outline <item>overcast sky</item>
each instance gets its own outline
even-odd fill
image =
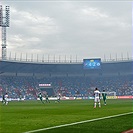
[[[7,30],[7,55],[15,57],[15,53],[18,58],[20,58],[22,52],[22,57],[25,58],[26,54],[30,57],[36,58],[37,54],[40,59],[44,55],[46,59],[49,56],[51,59],[60,57],[62,59],[67,58],[71,58],[76,59],[76,55],[78,59],[98,57],[104,58],[116,58],[116,56],[119,58],[123,57],[132,56],[132,3],[128,1],[128,2],[101,1],[100,2],[96,1],[95,2],[89,1],[63,1],[61,2],[56,0],[54,1],[43,1],[33,0],[28,2],[28,0],[2,0],[1,4],[4,6],[9,4],[10,8],[10,26]]]

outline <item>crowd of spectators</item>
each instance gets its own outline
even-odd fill
[[[68,77],[43,77],[44,78],[38,77],[12,76],[1,76],[0,79],[0,96],[1,98],[3,94],[7,92],[10,98],[15,98],[24,97],[27,99],[35,99],[37,98],[37,94],[40,92],[39,85],[41,83],[45,83],[43,84],[50,83],[52,86],[54,91],[54,95],[56,95],[60,93],[62,96],[73,97],[73,96],[78,97],[84,97],[93,96],[93,92],[96,87],[99,88],[100,91],[103,91],[103,89],[106,91],[110,92],[115,91],[117,96],[123,96],[132,95],[133,85],[133,80],[131,75],[128,75],[128,76],[102,77],[103,76],[99,77],[95,78],[96,77]]]

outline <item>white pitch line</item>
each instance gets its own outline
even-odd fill
[[[126,115],[131,114],[133,114],[133,112],[127,112],[129,113],[125,113],[116,115],[110,116],[99,118],[88,120],[77,122],[72,123],[68,124],[60,125],[46,128],[39,129],[25,132],[22,133],[33,133],[41,131],[45,131],[46,130],[58,128],[63,127],[74,125],[85,123],[90,122],[101,120],[106,119],[117,117]]]

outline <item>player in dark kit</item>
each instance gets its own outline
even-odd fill
[[[44,103],[43,98],[41,93],[41,91],[38,95],[39,98],[42,103]]]
[[[105,90],[103,90],[102,95],[104,103],[105,106],[106,104],[106,100],[107,92],[106,94]]]
[[[60,93],[57,97],[57,102],[60,103],[61,94],[60,96]]]
[[[5,95],[3,95],[2,98],[2,102],[4,105],[5,101]]]
[[[46,102],[49,103],[50,103],[50,101],[48,97],[48,94],[45,95],[46,99]]]

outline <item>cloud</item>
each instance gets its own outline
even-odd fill
[[[104,13],[101,13],[97,8],[93,8],[89,7],[91,8],[82,9],[82,12],[89,17],[102,18],[107,18],[109,16]]]
[[[109,56],[111,52],[115,56],[116,53],[128,53],[132,55],[131,41],[132,11],[131,3],[127,2],[65,2],[30,2],[8,2],[5,4],[10,5],[11,13],[11,21],[9,29],[7,31],[7,47],[8,51],[14,51],[19,53],[40,54],[38,55],[48,54],[52,56],[57,55],[66,55],[75,57],[76,54],[79,59],[94,57],[103,57],[104,54]]]

